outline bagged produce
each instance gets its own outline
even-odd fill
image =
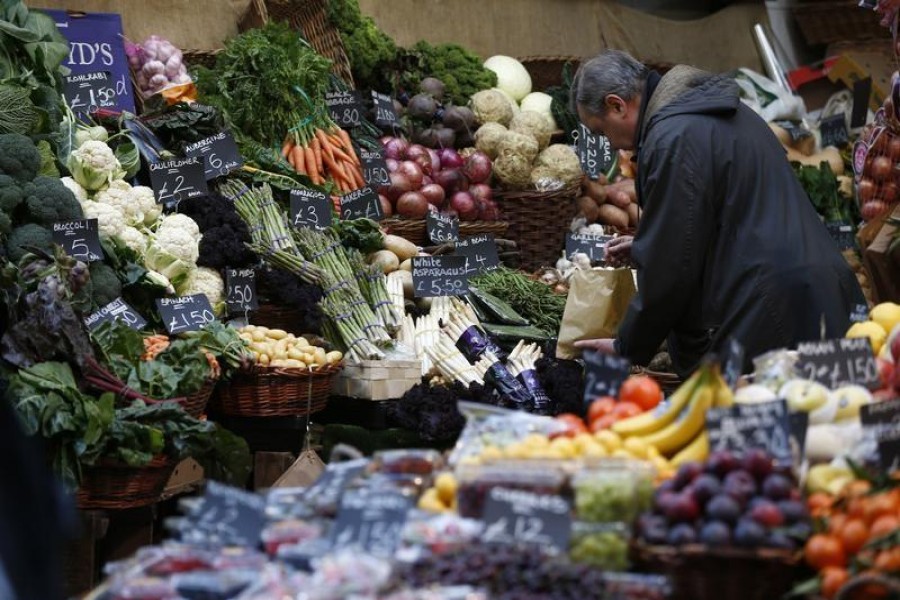
[[[574,347],[574,341],[586,339],[615,337],[620,323],[626,314],[627,308],[636,291],[634,279],[630,269],[596,269],[586,270],[578,269],[571,278],[568,297],[559,332],[557,348],[557,359],[573,359],[579,357],[581,352]]]

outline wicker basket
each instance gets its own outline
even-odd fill
[[[266,5],[269,17],[276,21],[285,21],[295,29],[302,31],[304,37],[317,52],[332,61],[332,71],[352,87],[353,81],[349,60],[344,48],[340,35],[330,22],[327,9],[328,0],[267,0]]]
[[[163,492],[176,463],[166,456],[158,456],[145,466],[135,467],[113,461],[103,461],[95,466],[84,468],[82,480],[76,498],[78,507],[82,509],[123,509],[134,508],[155,503]]]
[[[386,232],[404,238],[418,246],[428,247],[432,242],[428,239],[427,232],[426,219],[407,219],[391,218],[381,221],[381,225]],[[459,222],[459,234],[460,238],[486,234],[492,234],[496,237],[504,236],[508,228],[508,223],[499,221],[495,222],[481,221]]]
[[[577,212],[575,200],[581,185],[577,184],[561,190],[550,192],[524,191],[494,191],[494,198],[503,218],[509,224],[507,237],[516,242],[520,253],[520,270],[535,271],[542,267],[555,264],[565,246],[565,237]]]
[[[288,332],[297,335],[304,335],[309,332],[303,331],[301,324],[304,320],[299,317],[299,309],[273,304],[259,304],[258,309],[249,313],[249,322],[253,325],[266,327],[272,329],[282,329]]]
[[[340,371],[342,367],[330,365],[313,371],[279,368],[257,367],[250,371],[237,373],[227,386],[220,386],[214,405],[221,413],[228,416],[253,417],[302,416],[320,411],[325,408],[331,390],[333,377]]]
[[[794,587],[800,559],[800,554],[785,550],[769,549],[748,550],[725,548],[708,549],[704,546],[694,545],[677,547],[637,545],[634,550],[636,566],[645,571],[666,575],[671,579],[674,591],[669,600],[771,600],[781,598]]]
[[[858,0],[837,0],[835,1],[803,2],[793,7],[793,13],[806,42],[811,45],[828,44],[839,41],[879,39],[889,40],[890,34],[889,29],[880,25],[880,16],[873,11],[858,7]]]
[[[217,384],[218,379],[209,379],[204,384],[200,390],[186,397],[182,400],[171,400],[180,404],[186,413],[195,418],[199,418],[205,413],[208,402]]]

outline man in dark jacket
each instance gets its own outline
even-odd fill
[[[611,261],[631,260],[638,270],[638,291],[614,340],[585,340],[577,345],[626,356],[637,364],[647,364],[666,337],[676,372],[683,375],[693,370],[705,353],[716,351],[732,336],[745,345],[745,370],[749,370],[752,358],[770,349],[795,346],[799,341],[844,336],[854,307],[866,303],[854,275],[842,257],[793,172],[780,143],[762,119],[740,101],[738,85],[731,79],[679,65],[661,77],[624,52],[609,50],[584,64],[575,77],[571,100],[581,120],[592,132],[606,136],[615,149],[634,150],[637,162],[637,194],[643,212],[635,238],[620,238],[606,250]]]

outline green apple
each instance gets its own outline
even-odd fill
[[[872,402],[873,397],[870,391],[864,387],[859,385],[845,385],[833,391],[831,394],[837,405],[837,410],[833,420],[838,421],[859,418],[860,408],[864,405]]]
[[[806,412],[810,414],[810,424],[831,422],[836,411],[836,401],[830,398],[829,390],[823,385],[812,381],[801,379],[793,379],[784,384],[780,390],[779,396],[785,399],[790,410],[794,412]]]

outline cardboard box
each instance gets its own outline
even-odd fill
[[[884,222],[874,239],[868,246],[864,253],[864,264],[868,272],[872,283],[874,299],[875,303],[890,302],[900,302],[900,245],[896,246],[893,251],[889,250],[896,236],[900,235],[900,225],[896,224],[896,220],[900,220],[900,204],[896,204],[890,218]]]
[[[343,369],[334,379],[332,389],[333,395],[372,400],[383,400],[400,398],[410,389],[421,381],[422,362],[418,360],[409,360],[362,361],[356,364],[347,364]]]

